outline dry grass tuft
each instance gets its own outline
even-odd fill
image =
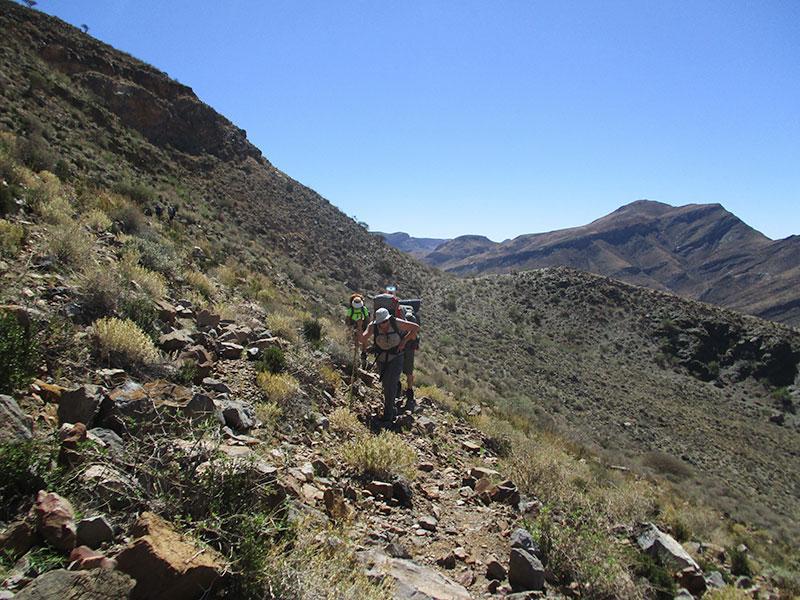
[[[120,271],[121,275],[143,291],[153,300],[158,300],[164,297],[167,287],[165,278],[160,274],[152,271],[138,264],[139,257],[137,253],[133,252],[126,252],[120,262]]]
[[[90,229],[98,233],[106,232],[112,227],[112,221],[106,214],[106,213],[99,209],[92,209],[82,217],[81,222]]]
[[[345,407],[339,407],[332,412],[329,416],[330,427],[333,432],[352,437],[359,437],[367,434],[368,430],[358,419],[355,413]]]
[[[268,401],[266,402],[261,402],[256,404],[255,408],[256,416],[262,424],[262,426],[272,431],[276,429],[279,420],[283,412],[280,406],[274,401]]]
[[[319,373],[324,385],[329,392],[336,392],[342,384],[342,378],[339,372],[331,366],[326,364],[324,364],[319,367]]]
[[[378,436],[366,435],[345,444],[342,448],[342,454],[345,460],[363,474],[373,477],[382,478],[389,478],[395,475],[401,475],[411,479],[415,476],[416,470],[417,456],[415,450],[405,441],[403,437],[393,432],[383,431]]]
[[[90,235],[78,224],[73,221],[53,228],[49,231],[47,246],[49,252],[58,263],[78,270],[87,264],[94,241]]]
[[[101,356],[111,364],[123,366],[153,364],[159,360],[159,354],[152,341],[136,324],[129,320],[123,320],[115,318],[103,318],[96,321],[92,326],[96,342]]]
[[[193,270],[186,273],[185,278],[187,284],[196,291],[208,299],[214,299],[217,293],[216,287],[214,284],[206,275],[199,271]]]
[[[267,326],[273,334],[295,343],[299,342],[299,324],[301,321],[294,315],[284,312],[273,312],[267,318]]]
[[[296,378],[287,373],[279,373],[261,372],[257,378],[257,383],[265,393],[269,401],[279,403],[285,402],[300,392],[300,387]]]

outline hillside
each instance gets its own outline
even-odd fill
[[[51,17],[0,0],[0,215],[0,471],[0,593],[16,597],[249,598],[482,598],[501,597],[672,598],[680,586],[711,599],[763,592],[788,598],[800,590],[797,547],[799,333],[787,327],[563,268],[462,280],[421,263],[383,243],[314,192],[273,167],[236,126],[201,102],[187,86]],[[380,387],[373,372],[353,371],[351,336],[341,323],[343,301],[352,289],[376,292],[387,282],[398,283],[401,295],[422,295],[424,336],[418,359],[419,410],[388,426],[379,422]],[[177,207],[174,220],[155,207]]]
[[[564,266],[608,276],[628,282],[716,304],[742,312],[793,325],[800,325],[800,235],[773,241],[747,225],[720,205],[690,205],[678,207],[643,199],[625,206],[585,226],[545,233],[524,235],[498,244],[476,236],[465,236],[444,243],[423,259],[431,265],[462,276],[514,272],[552,266]]]

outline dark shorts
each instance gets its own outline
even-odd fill
[[[407,375],[413,375],[414,365],[415,350],[405,350],[404,354],[403,373]]]

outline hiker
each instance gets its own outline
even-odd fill
[[[380,308],[375,313],[374,319],[358,337],[363,349],[372,340],[374,350],[377,354],[376,364],[379,365],[379,372],[382,385],[384,400],[383,421],[392,421],[396,415],[395,406],[395,400],[403,366],[403,360],[406,344],[416,339],[419,326],[403,319],[399,319],[391,315],[388,309]]]
[[[157,203],[155,206],[155,212],[159,221],[161,218],[163,213],[163,209],[161,205]]]
[[[414,372],[415,353],[419,343],[417,337],[408,341],[405,348],[403,363],[403,372],[406,377],[406,402],[403,410],[407,411],[414,412],[416,405],[414,394]],[[413,309],[408,308],[405,313],[405,321],[418,325],[417,319],[414,315]]]
[[[366,328],[369,322],[369,311],[361,294],[355,293],[350,296],[349,305],[345,321],[347,325],[351,326],[353,331],[353,336],[357,345],[359,336]],[[367,355],[366,351],[362,349],[361,354],[361,368],[366,370]]]
[[[176,205],[171,205],[168,207],[168,211],[169,221],[171,222],[173,221],[176,215],[178,210]]]

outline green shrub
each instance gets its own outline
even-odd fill
[[[731,574],[738,576],[752,576],[754,573],[746,552],[741,550],[737,547],[733,547],[730,552],[731,570]]]
[[[24,508],[32,502],[34,493],[47,486],[51,464],[57,452],[57,446],[49,441],[32,440],[19,443],[4,443],[0,444],[0,499],[0,521],[8,521],[14,519],[19,510]]]
[[[319,319],[308,319],[303,322],[302,332],[306,340],[312,343],[319,343],[322,338],[322,324]]]
[[[156,199],[156,194],[154,190],[146,185],[138,182],[128,181],[122,181],[113,186],[113,191],[119,194],[126,196],[132,200],[139,204],[153,204]]]
[[[33,378],[39,355],[37,346],[29,330],[21,326],[14,314],[6,311],[0,311],[0,394],[10,394],[13,390],[26,387]]]
[[[18,224],[12,223],[0,218],[0,255],[15,258],[19,253],[25,238],[25,231],[23,226]]]
[[[275,374],[285,371],[286,367],[286,359],[283,350],[279,347],[275,346],[266,348],[263,352],[262,358],[256,363],[256,370],[260,372],[266,371]]]
[[[119,312],[120,316],[133,322],[151,339],[156,340],[159,334],[156,323],[158,317],[158,313],[154,304],[150,297],[141,293],[127,293],[122,298],[119,307]]]
[[[50,171],[54,170],[57,159],[56,154],[51,150],[49,145],[45,139],[40,134],[36,133],[31,135],[27,138],[18,138],[16,146],[16,156],[18,160],[34,171]]]
[[[134,251],[138,253],[139,259],[139,263],[147,269],[160,273],[170,278],[175,275],[179,261],[174,249],[171,245],[139,237],[133,237],[125,241],[123,248],[123,252]]]
[[[634,569],[634,574],[645,579],[649,582],[656,597],[661,600],[671,600],[675,596],[677,589],[674,579],[668,569],[658,564],[653,558],[646,554],[642,553],[637,553],[637,560]]]

